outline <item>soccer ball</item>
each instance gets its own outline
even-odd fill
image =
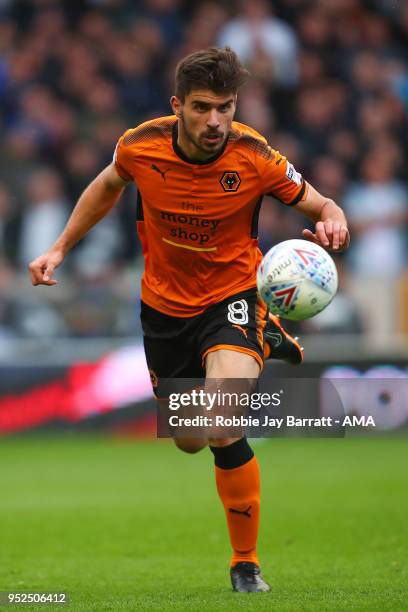
[[[268,251],[263,258],[257,272],[257,285],[260,295],[273,313],[290,320],[302,320],[310,318],[322,311],[332,300],[337,290],[338,282],[337,271],[333,260],[323,248],[309,241],[297,239],[293,239],[279,243]]]

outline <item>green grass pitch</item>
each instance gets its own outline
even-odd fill
[[[262,441],[254,446],[261,465],[263,486],[259,551],[263,572],[274,588],[270,594],[236,594],[230,590],[228,568],[230,551],[222,507],[215,493],[212,457],[207,449],[194,456],[181,453],[168,441],[120,441],[116,439],[69,435],[53,437],[3,439],[0,448],[0,591],[67,591],[71,598],[70,610],[187,610],[191,611],[258,610],[298,611],[353,610],[408,610],[408,475],[407,438],[286,439]],[[44,610],[43,606],[21,606],[26,610]]]

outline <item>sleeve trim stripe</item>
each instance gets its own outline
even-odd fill
[[[300,201],[301,201],[306,190],[306,182],[304,179],[300,190],[296,197],[290,202],[286,204],[289,206],[294,206]]]

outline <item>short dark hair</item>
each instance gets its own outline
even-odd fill
[[[181,60],[176,67],[175,80],[175,94],[183,103],[185,98],[191,91],[198,89],[208,89],[218,94],[225,93],[236,93],[241,86],[246,82],[249,77],[249,72],[243,67],[234,51],[230,47],[220,48],[211,47],[190,54]]]

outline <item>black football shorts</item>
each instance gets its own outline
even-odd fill
[[[192,317],[174,317],[160,312],[142,302],[141,307],[141,320],[144,337],[144,345],[147,363],[153,387],[157,396],[160,380],[183,379],[201,379],[205,377],[204,361],[207,354],[218,349],[227,348],[252,355],[263,369],[263,332],[268,316],[267,307],[259,297],[256,288],[243,291],[207,308],[203,313]]]

